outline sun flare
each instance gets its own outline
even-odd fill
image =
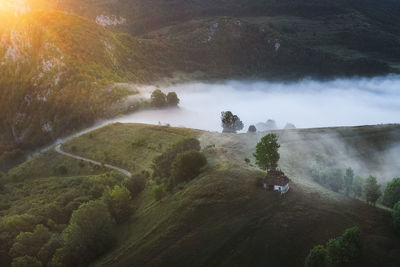
[[[0,0],[0,12],[5,12],[14,14],[16,16],[24,14],[30,11],[30,7],[29,6],[26,2],[25,0]]]

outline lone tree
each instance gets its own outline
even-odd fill
[[[354,173],[353,169],[349,167],[348,169],[347,167],[344,177],[344,187],[346,195],[350,195],[352,189],[354,178]]]
[[[161,90],[157,89],[158,90],[153,91],[151,95],[151,106],[158,108],[163,107],[166,105],[166,96]]]
[[[239,131],[243,129],[244,128],[244,124],[243,123],[237,115],[234,115],[231,111],[227,111],[225,112],[221,112],[221,118],[223,130],[224,133],[236,133],[236,131]]]
[[[257,131],[256,127],[254,125],[250,125],[248,129],[249,134],[250,133],[253,133]]]
[[[399,201],[400,201],[400,178],[393,178],[393,180],[387,184],[387,186],[384,192],[383,202],[384,204],[385,205],[391,208]]]
[[[364,190],[365,188],[365,194],[367,203],[371,203],[371,204],[375,205],[377,200],[378,200],[381,195],[380,189],[380,185],[377,184],[377,182],[376,177],[372,176],[370,176],[367,179],[366,178]]]
[[[169,92],[166,97],[167,101],[167,105],[170,106],[177,106],[179,104],[180,100],[175,92]]]
[[[256,147],[256,151],[253,155],[256,159],[256,163],[261,169],[269,171],[269,170],[276,169],[278,165],[278,162],[280,158],[280,155],[278,151],[280,146],[278,143],[278,138],[276,134],[267,134],[267,135],[263,137],[259,143],[257,143]]]

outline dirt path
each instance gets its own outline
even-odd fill
[[[74,155],[70,153],[65,152],[61,149],[61,145],[63,144],[59,144],[55,147],[55,151],[65,156],[79,160],[85,161],[91,163],[95,165],[102,166],[103,164],[100,162],[85,158],[80,156]],[[132,174],[128,171],[118,167],[108,164],[104,164],[105,167],[115,170],[129,177],[132,177]]]

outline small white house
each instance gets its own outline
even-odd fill
[[[278,170],[272,170],[268,172],[266,177],[263,181],[263,188],[267,190],[271,190],[281,192],[279,193],[283,194],[287,193],[290,187],[289,184],[289,179],[282,171]]]

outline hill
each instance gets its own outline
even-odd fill
[[[170,145],[184,137],[192,136],[200,139],[208,164],[197,178],[174,188],[159,201],[154,199],[153,191],[160,181],[149,176],[145,189],[130,202],[131,208],[128,220],[114,228],[116,240],[109,252],[93,262],[93,266],[127,266],[133,263],[138,266],[264,266],[268,264],[275,266],[301,266],[310,248],[317,244],[323,244],[329,239],[340,235],[347,227],[358,225],[362,230],[363,253],[359,266],[396,266],[399,260],[400,240],[393,232],[390,213],[386,210],[367,205],[364,201],[353,199],[331,191],[315,183],[305,170],[316,153],[328,154],[345,168],[352,162],[365,163],[369,168],[379,173],[379,157],[399,145],[398,125],[289,130],[277,132],[282,146],[280,166],[291,179],[291,190],[284,196],[264,190],[254,183],[265,174],[243,160],[250,157],[255,145],[264,133],[250,134],[220,134],[183,129],[135,124],[113,124],[76,138],[63,145],[65,151],[106,163],[111,163],[134,172],[151,171],[152,159],[167,149]],[[99,197],[106,187],[123,182],[125,177],[49,151],[13,169],[2,179],[4,186],[2,197],[2,260],[7,263],[10,259],[4,256],[12,242],[7,237],[15,235],[20,231],[31,231],[37,223],[44,224],[55,235],[65,229],[69,216],[80,204]],[[22,222],[11,228],[3,225],[17,219]],[[390,179],[385,174],[380,177],[381,182]],[[391,162],[383,162],[389,166],[398,166]],[[372,152],[376,154],[374,159],[367,155]]]
[[[163,72],[157,71],[162,67],[165,50],[163,45],[149,40],[140,40],[124,34],[116,34],[83,17],[58,11],[34,11],[15,17],[2,13],[0,31],[1,40],[0,45],[0,94],[0,170],[5,170],[20,160],[27,152],[92,123],[100,117],[108,117],[108,108],[128,95],[138,93],[115,83],[129,81],[139,82],[154,79]]]

